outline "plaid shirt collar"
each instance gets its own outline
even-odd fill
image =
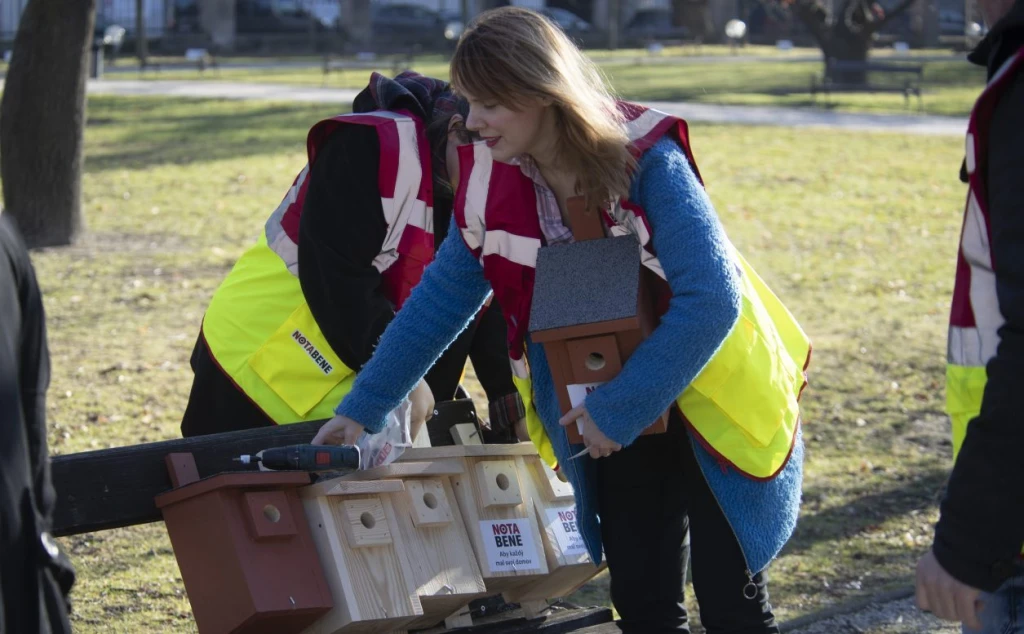
[[[519,166],[521,173],[530,178],[533,183],[538,203],[538,216],[543,236],[548,246],[573,243],[573,234],[563,221],[556,197],[544,178],[534,160],[527,154],[512,160],[511,163]]]

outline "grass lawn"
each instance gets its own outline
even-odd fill
[[[590,52],[622,97],[638,100],[692,101],[719,104],[793,106],[813,106],[809,90],[811,77],[821,74],[821,61],[808,59],[821,54],[815,49],[781,52],[771,47],[753,47],[741,57],[729,56],[727,46],[705,46],[697,58],[691,49],[667,49],[661,56],[652,56],[641,50]],[[984,71],[965,62],[962,58],[944,53],[949,59],[924,62],[923,99],[920,110],[916,98],[912,98],[909,111],[943,115],[967,115],[984,81]],[[142,78],[154,80],[171,79],[238,81],[320,86],[325,83],[322,71],[317,65],[304,68],[228,68],[200,73],[195,70],[169,70],[145,73]],[[846,111],[891,112],[908,112],[902,93],[835,94],[826,107]],[[370,70],[349,70],[341,73],[331,72],[325,84],[331,87],[362,88]],[[414,68],[428,76],[448,77],[448,59],[441,56],[428,56],[416,60]],[[111,80],[140,78],[136,73],[107,74]],[[901,78],[882,77],[871,79],[886,85],[901,82]],[[894,57],[891,51],[879,50],[872,54],[879,57]],[[384,62],[379,72],[391,73],[390,67]],[[944,54],[938,51],[925,51],[933,55]]]
[[[956,177],[963,151],[960,139],[769,128],[693,125],[692,138],[704,178],[730,236],[801,321],[815,343],[809,386],[804,398],[807,454],[804,506],[797,534],[771,569],[771,595],[779,617],[786,619],[853,597],[908,583],[917,557],[926,548],[950,457],[947,418],[942,414],[944,333],[964,191]],[[87,234],[73,247],[40,251],[33,254],[45,296],[53,366],[49,405],[51,450],[66,453],[175,438],[192,379],[188,361],[206,303],[235,260],[253,240],[303,164],[303,138],[309,125],[332,110],[321,106],[134,98],[93,98],[89,102],[84,190]],[[77,632],[196,631],[163,524],[154,524],[62,539],[78,567],[74,619]],[[596,580],[575,598],[586,603],[607,603],[606,579]]]

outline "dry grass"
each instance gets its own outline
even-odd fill
[[[909,581],[914,560],[927,545],[950,455],[947,420],[942,413],[944,331],[964,189],[956,177],[963,147],[958,139],[765,128],[694,125],[693,143],[711,194],[731,238],[794,311],[814,340],[815,353],[804,403],[808,447],[804,507],[797,534],[771,570],[773,602],[780,617],[792,617],[853,596],[868,594]],[[103,98],[90,100],[85,187],[86,236],[74,247],[34,252],[48,313],[54,375],[49,404],[51,448],[57,454],[175,437],[192,378],[187,361],[209,296],[240,253],[250,244],[304,162],[302,144],[307,126],[331,112],[317,106],[154,99]],[[74,593],[77,632],[195,631],[164,526],[155,524],[63,539],[78,566],[79,580]],[[596,603],[608,601],[600,579],[576,598]]]

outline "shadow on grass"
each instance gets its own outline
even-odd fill
[[[794,535],[782,555],[799,554],[807,551],[820,542],[843,541],[863,532],[871,530],[891,518],[901,516],[916,510],[924,510],[934,503],[939,493],[945,485],[949,472],[947,468],[932,468],[909,477],[897,476],[902,479],[901,483],[879,491],[872,491],[866,486],[861,491],[846,491],[843,496],[851,498],[847,503],[817,511],[812,510],[815,505],[827,492],[819,487],[810,488],[804,492],[805,505]]]
[[[319,120],[338,114],[338,107],[330,104],[243,104],[238,101],[175,99],[171,107],[163,98],[121,98],[95,97],[90,99],[86,134],[91,137],[85,164],[87,173],[118,169],[141,169],[164,164],[184,164],[287,152],[302,151],[308,129]]]

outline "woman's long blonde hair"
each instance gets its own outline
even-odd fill
[[[632,171],[635,167],[623,119],[595,64],[580,51],[557,26],[536,12],[518,7],[507,6],[482,13],[462,35],[451,62],[451,83],[456,90],[482,101],[494,101],[514,110],[544,100],[554,108],[560,135],[555,151],[556,167],[577,175],[577,193],[585,195],[588,208],[603,205],[611,199],[628,196]]]

